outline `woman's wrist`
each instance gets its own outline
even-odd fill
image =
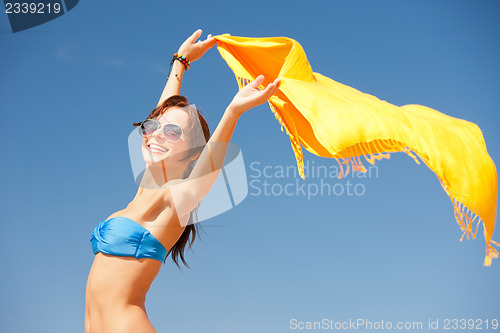
[[[184,72],[186,70],[185,66],[181,62],[176,60],[176,61],[173,62],[173,66],[178,72],[180,71]]]
[[[169,71],[167,75],[167,80],[174,79],[175,79],[181,83],[183,75],[186,70],[187,70],[186,65],[185,65],[180,61],[176,60],[176,56],[174,55],[170,63],[170,67]]]
[[[179,49],[176,54],[178,54],[183,56],[188,60],[192,62],[193,62],[192,57],[188,51],[181,49]]]
[[[181,64],[176,61],[175,61],[172,67],[171,68],[168,79],[175,78],[179,79],[177,80],[182,80],[183,75],[185,71],[185,67]]]
[[[236,109],[230,105],[225,109],[224,115],[225,115],[230,118],[236,120],[238,120],[242,113],[243,112],[238,112],[237,109]]]

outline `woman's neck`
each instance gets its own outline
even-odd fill
[[[167,179],[167,171],[163,168],[162,163],[155,163],[153,164],[148,164],[145,170],[139,186],[148,189],[158,189],[163,187],[169,179]]]

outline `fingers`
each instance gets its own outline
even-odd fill
[[[250,86],[257,89],[263,82],[265,78],[264,75],[259,75],[256,79],[248,84]],[[279,87],[281,80],[280,78],[276,78],[275,80],[266,87],[266,90],[269,86],[270,85],[272,85],[272,87],[275,86]]]
[[[202,34],[202,30],[200,29],[196,30],[188,39],[188,41],[191,43],[195,43],[196,39],[198,39],[201,35]]]
[[[272,96],[277,92],[280,84],[280,79],[276,79],[275,81],[269,84],[268,84],[266,88],[255,93],[254,97],[253,97],[256,104],[254,105],[259,105],[265,102]],[[251,83],[256,82],[257,78],[256,80]],[[259,79],[260,75],[258,78]]]
[[[259,75],[256,79],[248,84],[248,86],[249,86],[256,89],[263,83],[265,77],[263,76],[265,75]]]
[[[273,94],[277,91],[281,83],[281,79],[278,78],[276,79],[266,87],[266,89],[269,88],[273,91]]]
[[[281,81],[278,77],[277,79],[274,80],[273,83],[268,84],[268,86],[262,91],[264,96],[266,100],[270,98],[272,96],[278,91]]]
[[[207,49],[213,46],[217,43],[217,40],[212,37],[212,35],[208,35],[207,37],[208,38],[201,42],[201,44],[205,47],[207,47]]]
[[[275,94],[277,90],[277,86],[272,83],[268,85],[262,92],[263,97],[267,100],[268,99],[273,95]]]
[[[205,41],[201,41],[201,40],[196,41],[202,34],[202,30],[200,29],[198,29],[188,38],[189,42],[195,44],[208,42],[212,43],[213,42],[217,42],[213,39],[212,34],[210,34],[208,35]]]
[[[273,89],[273,94],[276,92],[281,82],[281,79],[277,78],[271,83],[269,83],[267,87],[263,90],[260,90],[265,93],[266,93]],[[248,84],[251,88],[258,89],[258,88],[263,82],[265,78],[264,75],[259,75],[256,79]]]

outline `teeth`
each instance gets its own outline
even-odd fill
[[[158,150],[162,152],[166,152],[169,150],[167,149],[166,149],[158,145],[154,144],[150,144],[149,147],[151,149],[152,149]]]

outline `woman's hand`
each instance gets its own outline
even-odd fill
[[[237,93],[228,107],[229,111],[238,116],[239,116],[248,110],[265,102],[273,95],[277,92],[281,81],[279,78],[275,79],[273,83],[268,84],[268,86],[263,90],[258,90],[258,87],[263,83],[264,79],[264,75],[259,75],[255,80],[251,82],[241,89]]]
[[[202,30],[198,29],[189,37],[186,40],[180,47],[178,53],[185,57],[188,60],[192,62],[197,60],[201,58],[205,52],[216,44],[216,40],[212,36],[211,34],[208,35],[206,40],[202,41],[201,40],[195,41],[202,35]]]

